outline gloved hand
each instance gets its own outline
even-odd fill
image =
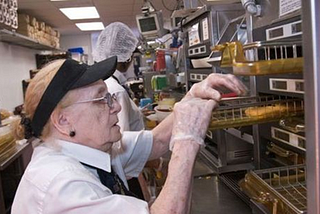
[[[220,74],[214,73],[209,75],[206,79],[200,82],[193,85],[189,91],[186,96],[192,97],[196,97],[206,99],[212,99],[218,102],[221,98],[221,91],[225,89],[227,89],[239,95],[244,95],[248,92],[246,86],[233,75],[229,74]]]
[[[180,140],[191,140],[198,143],[203,146],[204,142],[204,138],[211,118],[212,110],[219,104],[213,100],[205,100],[198,98],[186,97],[180,102],[175,104],[173,113],[174,115],[174,121],[170,143],[170,150],[172,150],[174,145],[175,141]]]

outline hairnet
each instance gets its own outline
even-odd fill
[[[118,56],[118,62],[124,62],[128,60],[132,55],[138,44],[138,40],[128,26],[119,22],[115,22],[108,25],[99,35],[95,50],[93,52],[93,61],[99,62],[103,60],[112,56]]]

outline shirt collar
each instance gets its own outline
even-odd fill
[[[125,76],[120,71],[116,70],[113,75],[115,76],[121,85],[125,84],[127,80]]]
[[[109,172],[111,172],[111,158],[109,153],[105,152],[86,146],[79,144],[57,139],[56,138],[55,143],[58,144],[61,148],[61,152],[78,160],[81,162],[86,164],[103,170]]]

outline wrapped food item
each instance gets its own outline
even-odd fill
[[[14,137],[10,126],[2,126],[4,127],[0,127],[0,163],[2,162],[12,155],[16,150],[16,141]]]
[[[45,22],[39,22],[39,30],[41,31],[45,31],[45,25],[46,27]]]
[[[49,34],[51,34],[52,29],[51,26],[46,25],[45,28],[45,32]]]
[[[280,115],[287,112],[289,109],[286,105],[276,104],[274,105],[258,107],[250,107],[245,110],[245,114],[249,117],[251,117],[266,118],[275,115]]]
[[[4,109],[0,109],[0,112],[1,120],[3,120],[11,116],[12,114],[11,115],[10,111]]]
[[[35,17],[30,17],[30,25],[34,27],[36,27],[37,21]]]

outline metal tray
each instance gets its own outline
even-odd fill
[[[303,63],[301,41],[299,40],[292,40],[290,41],[274,42],[270,41],[249,43],[250,44],[243,45],[239,42],[233,42],[221,44],[214,47],[210,56],[214,56],[216,52],[220,52],[221,56],[220,67],[233,67],[233,73],[236,75],[252,76],[274,74],[301,73],[303,70]]]
[[[245,178],[239,183],[241,190],[243,191],[253,200],[264,205],[272,214],[301,214],[307,212],[307,198],[306,175],[306,169],[305,165],[297,165],[295,166],[290,166],[252,171],[246,174]]]
[[[220,106],[212,113],[212,117],[209,126],[209,130],[237,127],[251,125],[261,123],[276,121],[285,118],[302,115],[304,114],[304,105],[303,100],[289,98],[285,97],[275,96],[264,96],[260,97],[255,97],[239,98],[225,99],[220,102]]]

